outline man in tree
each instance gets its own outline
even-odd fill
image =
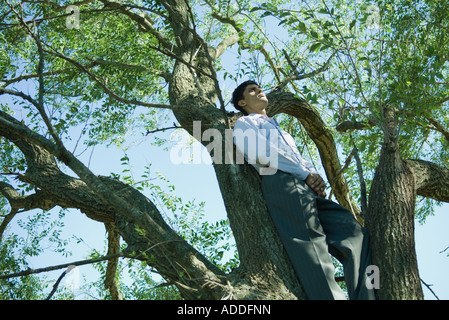
[[[269,211],[284,246],[299,279],[309,299],[346,299],[344,293],[335,281],[333,264],[329,252],[343,264],[349,299],[375,299],[374,291],[366,286],[367,275],[366,269],[372,259],[368,236],[365,230],[349,211],[336,203],[325,198],[325,182],[309,163],[302,158],[291,135],[281,129],[275,119],[268,117],[266,111],[268,101],[259,85],[253,81],[245,81],[235,89],[232,99],[235,108],[245,115],[236,121],[234,129],[234,141],[237,151],[243,154],[246,160],[258,170],[262,180],[262,190]]]

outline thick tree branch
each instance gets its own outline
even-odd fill
[[[348,121],[343,121],[337,124],[336,129],[339,133],[344,133],[348,131],[359,130],[363,130],[371,128],[375,125],[375,123],[370,121],[366,122],[361,122],[346,120]]]
[[[434,163],[428,161],[411,159],[405,161],[412,170],[414,175],[416,192],[419,196],[427,197],[438,201],[449,202],[449,169],[440,166]]]
[[[11,209],[10,213],[6,215],[0,226],[0,241],[7,226],[15,216],[17,213],[39,208],[45,210],[49,210],[58,204],[53,200],[51,195],[42,190],[38,190],[33,194],[25,196],[20,195],[12,186],[7,183],[0,181],[0,194],[4,196],[8,201],[10,205]]]
[[[0,181],[0,193],[8,200],[10,205],[13,210],[19,210],[26,211],[38,208],[45,210],[49,210],[58,204],[52,200],[52,196],[44,191],[38,190],[34,194],[23,196],[18,193],[12,186],[4,182]]]
[[[445,138],[449,143],[449,130],[447,129],[442,125],[434,118],[432,117],[427,118],[427,120],[434,126],[435,130],[441,133]]]
[[[211,55],[214,59],[218,59],[224,52],[228,47],[230,47],[239,41],[239,35],[236,33],[230,36],[219,43],[216,48],[213,48],[209,51],[211,51]]]

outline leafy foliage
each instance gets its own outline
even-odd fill
[[[67,248],[69,241],[62,238],[61,231],[64,225],[61,220],[65,214],[60,214],[58,219],[55,219],[50,212],[36,212],[35,214],[18,220],[16,230],[3,237],[0,246],[0,275],[5,275],[26,270],[31,267],[30,262],[33,258],[45,252],[51,251],[67,257],[70,253]],[[50,282],[43,278],[33,275],[7,279],[0,279],[0,299],[5,300],[39,300],[46,298],[46,292]],[[67,299],[67,292],[61,291],[59,297],[63,296]]]

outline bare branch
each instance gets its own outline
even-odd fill
[[[282,89],[288,83],[292,81],[302,80],[304,79],[311,78],[325,71],[329,68],[332,58],[336,55],[338,51],[334,51],[334,52],[322,66],[310,72],[305,74],[301,74],[297,69],[297,66],[293,65],[288,57],[284,49],[284,54],[285,54],[292,70],[291,71],[289,75],[278,85],[274,88],[277,88]]]
[[[0,87],[0,92],[20,97],[25,100],[26,100],[32,104],[36,107],[38,107],[38,102],[31,97],[21,92],[16,91],[7,89],[3,87]]]
[[[212,52],[211,55],[214,59],[218,59],[224,52],[227,48],[233,45],[239,41],[239,35],[236,33],[235,33],[230,36],[219,43],[215,49],[211,49]]]
[[[28,269],[20,272],[4,275],[0,275],[0,279],[7,279],[41,273],[53,271],[69,267],[70,266],[78,266],[96,263],[120,257],[125,257],[125,254],[123,252],[119,252],[119,253],[91,259],[77,261],[58,265],[41,268],[35,269]]]
[[[113,300],[124,300],[119,290],[119,287],[116,280],[116,275],[118,263],[118,256],[117,258],[108,259],[104,284],[106,289],[108,289],[111,295]],[[117,232],[113,223],[105,223],[105,226],[108,233],[108,250],[107,255],[119,254],[120,250],[120,236],[118,232]]]
[[[49,295],[47,296],[46,300],[50,300],[52,296],[53,296],[57,289],[60,283],[64,277],[69,271],[70,267],[68,269],[61,274],[53,286],[53,288]]]
[[[421,279],[420,280],[428,289],[433,295],[437,300],[441,300],[439,298],[431,288],[432,285],[430,283],[430,285],[423,281],[425,280]]]

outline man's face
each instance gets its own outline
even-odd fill
[[[268,103],[268,100],[262,90],[258,85],[254,84],[249,84],[245,89],[243,93],[243,99],[239,101],[239,105],[244,108],[244,109],[248,114],[253,113],[261,113],[266,107]]]

